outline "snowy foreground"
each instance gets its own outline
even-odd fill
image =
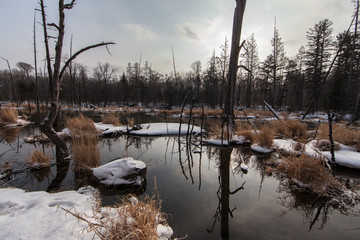
[[[51,194],[43,191],[37,192],[25,192],[24,190],[13,188],[0,189],[0,224],[1,228],[0,235],[0,239],[35,239],[39,240],[46,239],[99,239],[93,232],[86,231],[87,224],[70,214],[65,212],[62,208],[75,212],[80,213],[92,222],[96,223],[101,216],[98,212],[109,212],[112,208],[102,208],[97,212],[94,210],[99,206],[95,197],[96,191],[93,187],[87,187],[74,191],[68,191]],[[161,240],[169,239],[173,233],[172,229],[168,226],[158,224],[157,229],[158,235]]]

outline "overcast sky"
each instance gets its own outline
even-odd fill
[[[192,63],[197,60],[201,61],[204,69],[214,49],[219,54],[219,46],[224,43],[225,36],[231,40],[232,21],[235,4],[235,0],[78,0],[74,9],[66,11],[66,30],[64,50],[64,57],[68,56],[71,34],[73,34],[73,52],[88,45],[104,41],[113,41],[117,44],[109,47],[110,56],[104,48],[91,50],[75,60],[89,67],[89,74],[93,74],[91,68],[98,64],[107,62],[120,69],[119,73],[125,70],[128,62],[137,62],[142,54],[142,64],[147,60],[155,70],[165,73],[169,73],[173,70],[171,46],[174,50],[177,70],[181,72],[189,71]],[[353,7],[351,0],[247,0],[243,25],[242,38],[247,38],[253,33],[258,44],[260,60],[264,60],[271,52],[271,39],[273,35],[274,16],[276,16],[279,33],[285,44],[285,50],[288,57],[293,57],[301,46],[306,44],[306,31],[321,20],[327,18],[333,21],[334,35],[347,29],[352,19]],[[13,68],[20,61],[33,64],[33,27],[34,9],[38,7],[38,0],[0,0],[0,57],[8,59]],[[44,0],[47,6],[48,22],[57,22],[57,0]],[[37,42],[40,60],[44,58],[41,26],[37,24]],[[0,69],[7,69],[6,62],[0,59]],[[40,13],[36,18],[40,22]]]

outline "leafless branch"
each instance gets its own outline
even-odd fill
[[[64,9],[72,9],[73,8],[75,4],[75,0],[72,0],[71,3],[67,4],[64,4]]]
[[[82,49],[78,51],[67,60],[60,73],[59,78],[61,81],[61,78],[69,64],[79,55],[84,52],[91,49],[99,47],[104,46],[115,44],[114,42],[102,42],[102,43],[91,45]]]
[[[51,23],[47,25],[55,28],[59,31],[61,31],[60,27],[54,23]]]
[[[250,69],[243,65],[239,65],[238,68],[243,68],[244,69],[251,74],[252,72]]]

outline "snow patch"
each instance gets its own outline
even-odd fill
[[[143,161],[133,160],[135,159],[128,157],[130,158],[118,159],[97,168],[93,168],[92,170],[95,177],[100,180],[101,183],[107,185],[121,185],[125,184],[129,185],[141,185],[145,179],[146,165]]]

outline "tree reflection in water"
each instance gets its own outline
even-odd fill
[[[210,229],[206,229],[209,233],[213,232],[216,223],[218,219],[220,219],[221,225],[221,238],[225,240],[225,239],[229,239],[229,215],[233,218],[233,213],[236,209],[236,207],[231,210],[229,205],[230,195],[236,194],[239,191],[244,189],[245,182],[238,188],[234,191],[230,191],[230,164],[231,156],[233,149],[231,148],[219,148],[219,155],[220,163],[219,168],[220,172],[219,181],[219,188],[217,192],[217,196],[219,201],[214,217],[214,222]]]

